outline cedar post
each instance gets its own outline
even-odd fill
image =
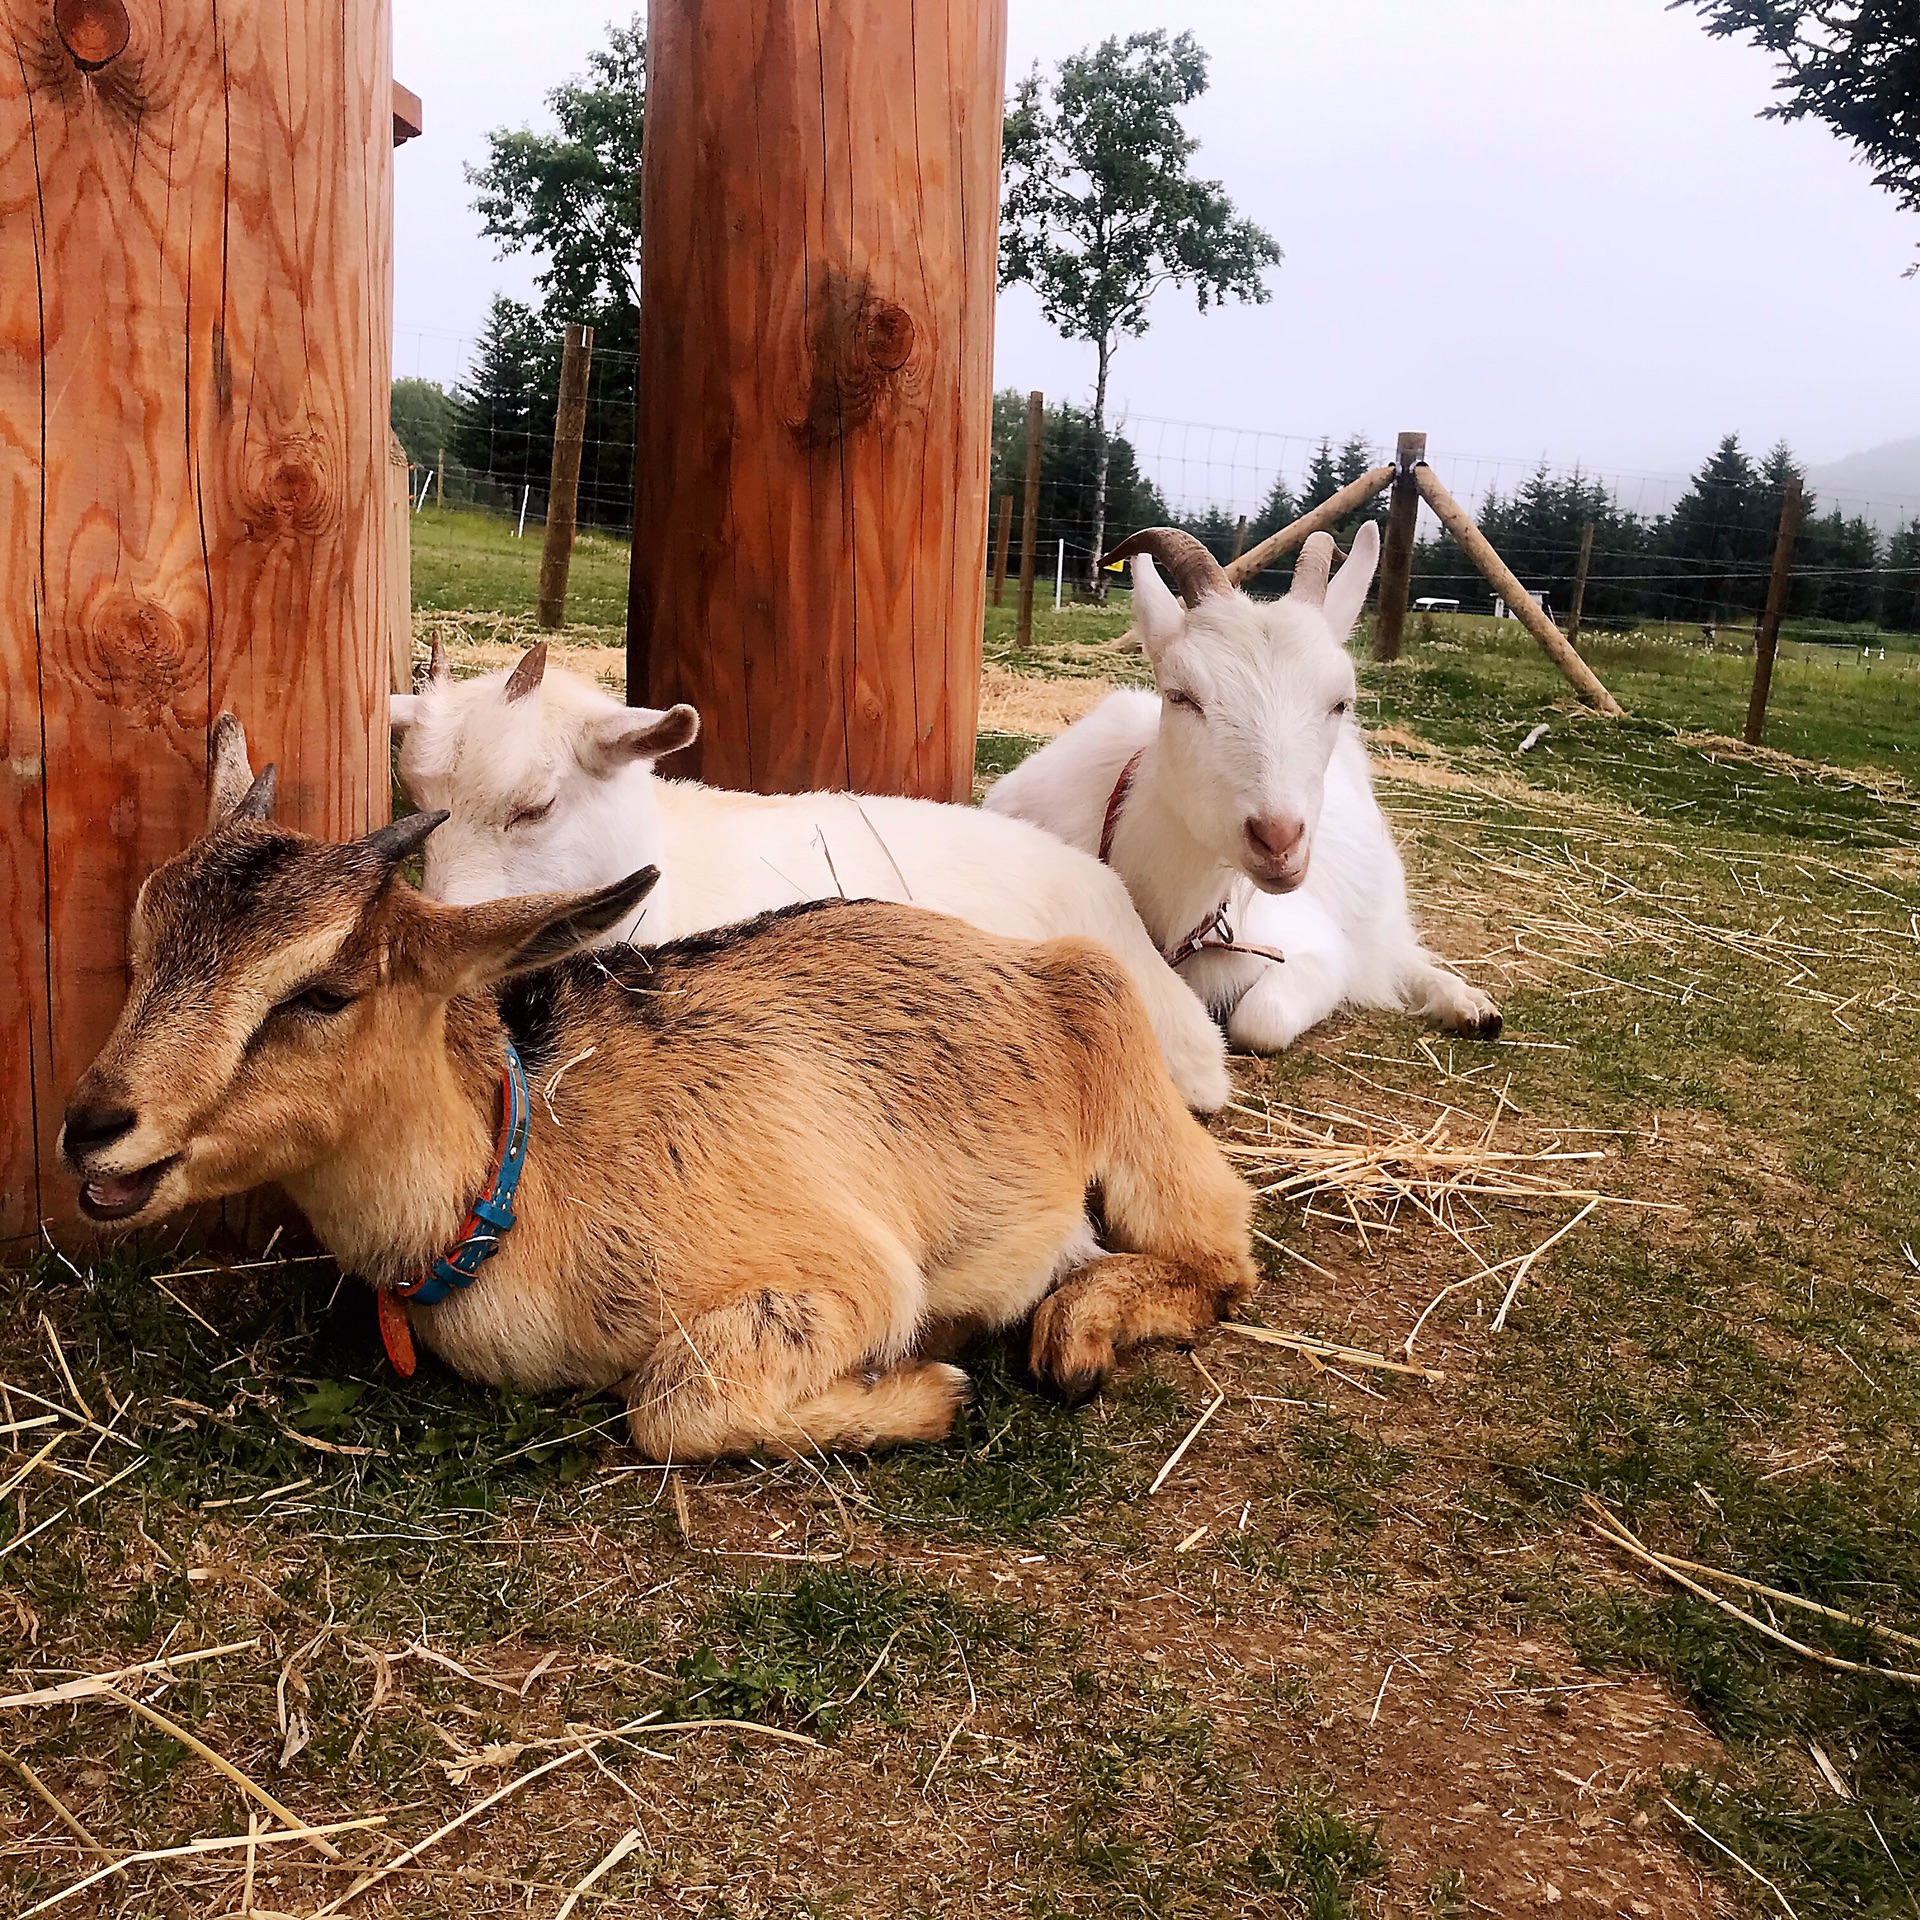
[[[1238,559],[1244,549],[1248,527],[1248,516],[1243,514],[1238,517],[1229,563]]]
[[[571,323],[565,329],[543,550],[538,582],[537,621],[542,629],[557,630],[564,624],[571,555],[575,536],[578,485],[584,436],[594,329]]]
[[[1802,478],[1795,473],[1787,482],[1776,536],[1765,608],[1756,636],[1755,665],[1744,735],[1747,745],[1762,745],[1773,669],[1781,624],[1785,615],[1791,582],[1792,556],[1806,507]]]
[[[279,764],[279,819],[335,841],[384,823],[390,815],[388,545],[393,93],[387,0],[212,9],[142,0],[0,0],[0,292],[0,994],[0,1240],[73,1221],[76,1192],[53,1155],[64,1100],[110,1031],[124,998],[127,916],[139,884],[203,827],[211,726],[223,708],[242,718],[255,762]]]
[[[628,698],[637,703],[693,702],[703,717],[702,738],[674,767],[716,784],[773,792],[837,786],[958,801],[971,798],[988,550],[992,350],[1006,0],[949,0],[939,8],[876,0],[652,0],[642,194],[643,248],[634,535],[628,621]]]
[[[1589,521],[1584,524],[1578,554],[1566,635],[1569,646],[1577,646],[1582,622],[1584,602],[1595,536],[1595,522]]]
[[[995,547],[992,604],[998,608],[1002,603],[1009,556],[1013,498],[1012,494],[1004,494],[1000,497]]]
[[[1042,391],[1034,390],[1029,393],[1026,458],[1022,518],[1022,550],[1016,647],[1024,650],[1031,645],[1033,605],[1037,567],[1038,516],[1044,430],[1044,399]]]
[[[1426,457],[1426,435],[1422,432],[1401,432],[1398,437],[1394,478],[1377,588],[1377,609],[1372,652],[1375,661],[1391,662],[1400,656],[1411,585],[1414,543],[1419,505],[1417,469]]]
[[[387,609],[393,693],[407,694],[413,691],[410,561],[412,507],[411,468],[404,445],[389,428],[387,515],[388,556]]]
[[[1513,573],[1465,510],[1459,505],[1428,464],[1422,463],[1416,470],[1421,495],[1455,541],[1581,697],[1603,714],[1619,718],[1624,710]]]

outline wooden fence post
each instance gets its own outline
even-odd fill
[[[1009,493],[1000,497],[996,538],[992,603],[996,608],[1002,604],[1009,554],[1013,501],[1013,496]]]
[[[388,620],[392,692],[405,694],[413,692],[410,568],[412,505],[411,468],[403,442],[389,429],[387,516],[388,558],[387,616]]]
[[[564,625],[570,563],[576,529],[578,485],[584,436],[594,329],[570,323],[565,331],[543,549],[538,582],[537,621],[542,629],[556,630]]]
[[[835,787],[965,801],[972,793],[988,559],[992,347],[1007,0],[946,0],[939,7],[867,0],[650,0],[642,220],[644,224],[634,534],[628,625],[628,698],[637,703],[692,702],[702,714],[701,739],[672,766],[708,782],[769,792]]]
[[[1036,389],[1029,393],[1022,526],[1022,546],[1016,646],[1023,650],[1031,646],[1033,606],[1037,565],[1038,517],[1044,431],[1044,395]]]
[[[1417,471],[1427,454],[1425,432],[1401,432],[1398,437],[1394,479],[1377,586],[1377,608],[1372,651],[1374,660],[1387,663],[1399,657],[1410,593],[1414,544],[1419,506]]]
[[[1498,554],[1476,524],[1442,484],[1431,467],[1423,463],[1416,470],[1421,494],[1449,533],[1581,697],[1603,714],[1619,718],[1624,711]]]
[[[1569,646],[1577,646],[1582,622],[1585,597],[1595,536],[1595,522],[1589,521],[1584,525],[1578,554],[1566,635]]]
[[[1243,585],[1272,562],[1297,549],[1315,532],[1327,529],[1372,500],[1395,480],[1397,468],[1386,464],[1357,478],[1321,504],[1264,539],[1227,566],[1228,579],[1236,586]]]
[[[0,0],[0,223],[0,806],[0,1240],[75,1219],[75,1189],[53,1154],[64,1100],[108,1034],[124,999],[127,913],[142,881],[202,830],[213,720],[228,708],[244,722],[255,763],[278,763],[280,820],[337,841],[389,819],[389,443],[393,108],[388,0],[293,0],[272,7],[170,7],[157,0]]]
[[[1797,473],[1787,482],[1776,536],[1765,608],[1756,636],[1755,665],[1744,735],[1747,745],[1757,746],[1763,743],[1767,708],[1781,624],[1785,615],[1791,582],[1792,556],[1805,511],[1803,480]]]
[[[1249,522],[1247,515],[1243,514],[1238,517],[1235,534],[1229,559],[1229,564],[1239,558],[1244,549]]]

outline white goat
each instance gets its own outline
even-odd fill
[[[747,795],[654,777],[654,761],[693,742],[700,722],[692,706],[635,710],[547,663],[540,644],[509,672],[455,683],[438,655],[425,692],[392,699],[401,778],[417,806],[450,814],[426,846],[424,889],[429,898],[461,905],[530,892],[592,888],[652,865],[664,876],[637,914],[604,937],[653,945],[744,920],[770,909],[838,896],[914,904],[960,918],[987,932],[1035,941],[1077,934],[1100,941],[1122,960],[1139,988],[1175,1083],[1192,1108],[1210,1113],[1229,1093],[1223,1036],[1149,939],[1118,875],[1033,827],[971,808],[909,799],[825,793],[778,797]]]
[[[1116,551],[1133,557],[1134,624],[1155,673],[1158,692],[1118,691],[991,789],[985,807],[1046,828],[1081,850],[1100,853],[1122,876],[1149,931],[1201,1000],[1226,1017],[1229,1040],[1253,1052],[1278,1052],[1343,1004],[1409,1010],[1452,1030],[1492,1038],[1501,1016],[1488,996],[1444,968],[1421,943],[1410,915],[1402,863],[1373,791],[1367,752],[1352,719],[1356,675],[1344,646],[1363,605],[1378,557],[1378,530],[1369,522],[1331,584],[1332,538],[1316,533],[1304,546],[1290,593],[1277,603],[1259,605],[1237,590],[1200,542],[1175,529],[1147,529]],[[1157,557],[1181,592],[1177,600],[1153,566]]]

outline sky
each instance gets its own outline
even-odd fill
[[[1213,58],[1211,90],[1187,112],[1197,162],[1285,249],[1268,304],[1196,313],[1189,295],[1162,293],[1148,334],[1116,354],[1113,399],[1144,460],[1177,505],[1252,506],[1275,470],[1297,473],[1318,437],[1358,434],[1389,448],[1399,429],[1423,430],[1457,493],[1510,483],[1539,460],[1609,476],[1627,505],[1657,509],[1727,431],[1759,450],[1782,438],[1815,466],[1920,430],[1920,278],[1902,277],[1920,254],[1920,221],[1904,215],[1825,128],[1757,119],[1771,97],[1771,62],[1742,42],[1707,39],[1695,15],[1648,0],[1182,0],[1009,0],[1009,80],[1115,32],[1187,26]],[[497,257],[480,232],[461,167],[483,157],[489,128],[547,123],[542,96],[578,71],[619,9],[605,0],[395,0],[395,76],[424,97],[426,134],[397,153],[396,373],[455,380],[494,291],[531,292],[533,264]],[[995,382],[1083,401],[1092,389],[1092,350],[1055,336],[1029,290],[1010,289],[999,303]]]

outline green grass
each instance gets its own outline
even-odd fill
[[[520,539],[509,522],[476,511],[426,506],[411,521],[411,576],[415,610],[531,614],[536,609],[543,529],[533,524]],[[567,617],[570,624],[605,627],[624,626],[627,604],[628,542],[605,533],[583,530],[577,535],[569,573]]]

